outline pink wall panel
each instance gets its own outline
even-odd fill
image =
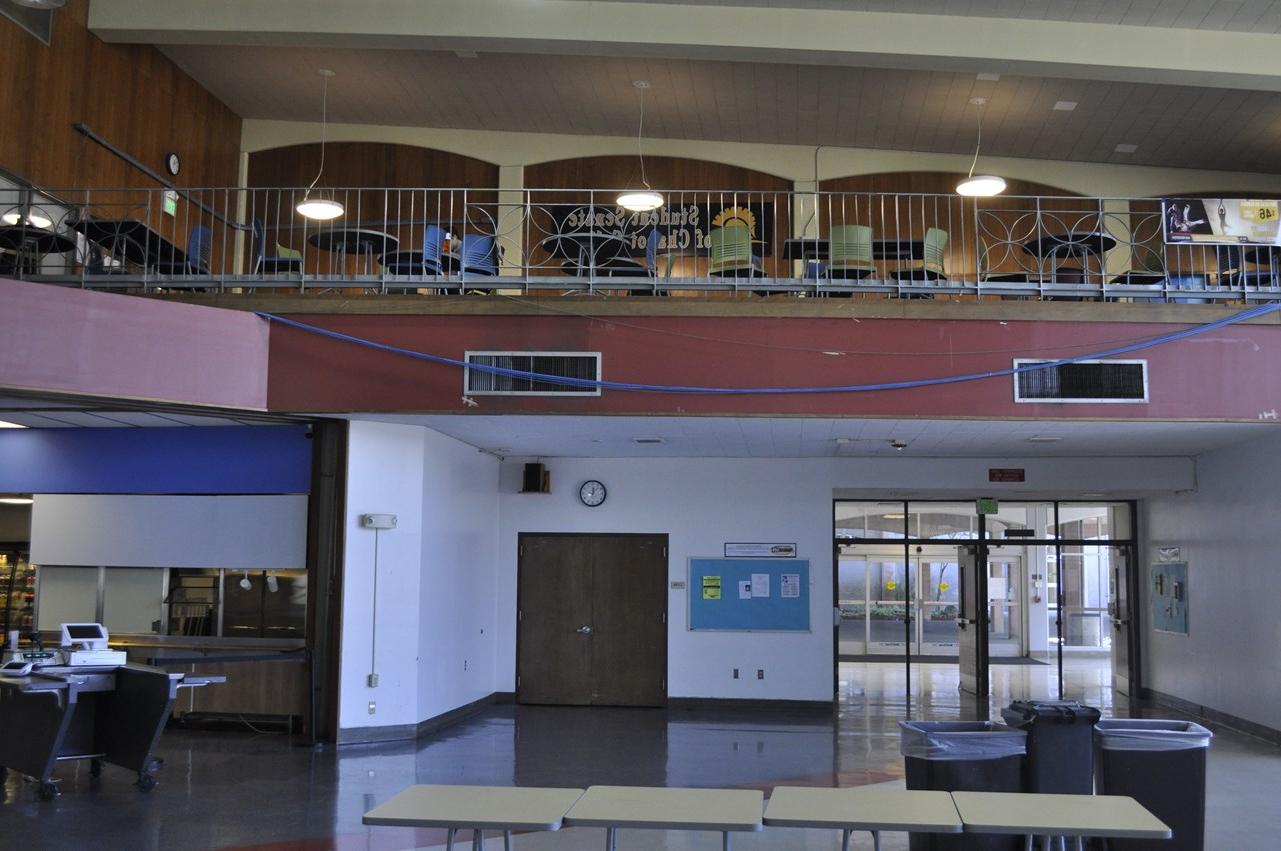
[[[626,382],[743,387],[812,386],[876,383],[1007,369],[1015,357],[1053,358],[1075,356],[1179,330],[1184,326],[1165,324],[973,320],[654,317],[629,317],[624,324],[575,317],[306,315],[296,320],[384,343],[459,359],[470,349],[602,351],[605,379]],[[921,389],[840,394],[717,396],[606,391],[599,398],[479,397],[475,410],[464,405],[461,370],[323,338],[284,325],[273,328],[269,402],[273,410],[426,412],[431,411],[793,415],[850,416],[1115,419],[1257,419],[1265,412],[1281,409],[1281,326],[1257,324],[1230,327],[1126,356],[1150,361],[1150,404],[1015,404],[1010,376]]]
[[[254,314],[0,279],[0,387],[251,409],[266,407],[268,324]]]

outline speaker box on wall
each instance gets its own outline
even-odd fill
[[[550,476],[544,465],[540,463],[525,463],[521,493],[550,493]]]

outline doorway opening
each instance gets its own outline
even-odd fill
[[[1134,667],[1136,632],[1128,601],[1136,598],[1132,568],[1136,563],[1133,502],[1052,501],[1000,503],[995,513],[980,514],[973,502],[835,500],[834,505],[834,593],[837,615],[835,642],[836,690],[841,691],[840,664],[894,662],[905,665],[909,715],[912,710],[912,664],[930,664],[933,681],[953,670],[959,687],[983,699],[990,693],[990,666],[1051,665],[1054,688],[1035,697],[1073,697],[1075,693],[1094,694],[1103,683],[1120,694],[1131,695],[1139,674]]]

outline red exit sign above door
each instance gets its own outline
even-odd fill
[[[1004,483],[1025,482],[1025,468],[989,468],[989,482]]]

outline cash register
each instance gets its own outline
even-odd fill
[[[60,651],[65,666],[111,666],[124,665],[127,661],[125,652],[108,648],[109,633],[101,623],[63,623],[61,627]]]

